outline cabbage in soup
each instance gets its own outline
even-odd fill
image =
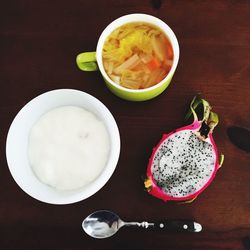
[[[107,38],[104,44],[102,55],[104,68],[110,79],[116,83],[126,88],[133,89],[143,89],[148,88],[158,83],[164,79],[171,69],[173,62],[173,51],[172,46],[168,38],[162,30],[150,24],[143,22],[133,22],[124,25],[114,30]]]

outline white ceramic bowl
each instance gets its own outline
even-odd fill
[[[8,133],[6,145],[6,153],[9,169],[14,179],[21,189],[33,198],[47,203],[56,204],[69,204],[83,200],[91,196],[101,189],[109,179],[115,170],[118,160],[120,152],[120,137],[117,125],[110,111],[96,98],[84,92],[71,89],[60,89],[47,92],[38,96],[25,105],[16,116],[11,125]],[[103,121],[106,126],[110,136],[110,153],[108,161],[102,173],[92,182],[88,185],[76,190],[68,191],[59,191],[39,181],[33,172],[29,164],[27,149],[28,145],[28,139],[30,130],[34,123],[45,113],[54,108],[68,105],[82,107],[94,113]]]

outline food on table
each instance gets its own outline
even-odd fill
[[[217,148],[212,136],[212,133],[215,127],[218,123],[218,117],[216,113],[211,112],[211,108],[208,102],[203,99],[198,98],[194,98],[190,106],[190,110],[186,118],[193,116],[193,121],[190,125],[177,129],[170,133],[163,136],[160,142],[154,149],[148,164],[147,173],[147,178],[144,184],[150,194],[165,201],[170,200],[177,200],[192,201],[209,185],[215,176],[217,171],[222,164],[224,159],[223,154],[218,157]]]
[[[74,106],[65,106],[56,108],[44,114],[33,126],[30,132],[28,147],[28,155],[31,166],[35,174],[41,182],[60,190],[70,190],[79,188],[84,186],[95,180],[103,170],[109,156],[109,151],[110,147],[109,136],[104,123],[92,113],[82,108]]]
[[[168,38],[162,30],[150,24],[143,22],[133,22],[121,26],[116,29],[109,35],[104,44],[102,56],[103,58],[103,64],[106,72],[112,81],[126,88],[133,89],[143,89],[148,88],[162,81],[170,71],[173,63],[173,51],[172,46]]]

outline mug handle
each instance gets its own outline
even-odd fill
[[[84,52],[79,54],[78,54],[76,58],[76,63],[80,70],[85,71],[96,71],[98,70],[98,66],[96,60],[96,52]]]

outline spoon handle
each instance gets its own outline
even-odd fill
[[[144,221],[140,223],[138,222],[123,222],[124,224],[122,225],[127,226],[132,226],[146,228],[151,228],[155,230],[173,232],[199,232],[202,230],[202,226],[198,223],[190,220],[166,220],[164,221],[159,222],[155,222],[153,223]]]
[[[202,226],[198,223],[190,220],[164,220],[166,221],[158,222],[154,223],[154,229],[161,230],[161,231],[178,232],[199,232],[202,230]]]

